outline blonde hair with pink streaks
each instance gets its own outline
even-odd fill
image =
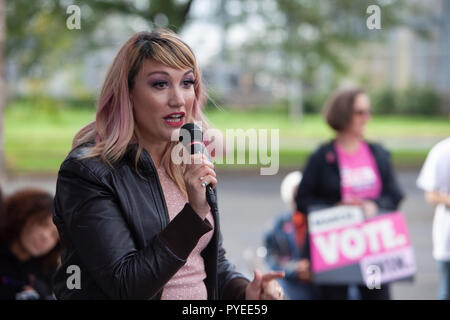
[[[151,59],[170,67],[178,69],[184,69],[189,68],[193,70],[195,80],[194,89],[196,98],[194,102],[191,119],[186,119],[186,122],[201,121],[203,129],[207,129],[210,125],[201,110],[206,100],[206,95],[203,91],[200,72],[194,54],[188,45],[181,40],[178,35],[169,30],[159,29],[152,32],[140,32],[133,35],[120,49],[108,71],[99,98],[96,119],[80,130],[75,136],[72,143],[72,149],[88,141],[95,141],[95,144],[83,158],[99,157],[112,167],[124,155],[129,144],[138,143],[138,150],[135,160],[135,166],[137,171],[137,164],[143,148],[137,126],[135,124],[133,106],[130,97],[130,93],[134,86],[134,80],[142,67],[145,60]],[[186,195],[186,191],[183,178],[184,165],[175,165],[170,159],[171,151],[178,142],[169,142],[162,158],[162,164],[171,178]]]

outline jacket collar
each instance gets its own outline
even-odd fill
[[[339,170],[337,155],[335,148],[336,139],[332,139],[323,145],[323,156],[325,160],[326,163],[332,166],[337,170]],[[378,168],[381,164],[383,159],[381,159],[382,155],[380,155],[376,146],[377,145],[367,140],[363,140],[368,146],[378,166]]]
[[[143,149],[140,155],[137,166],[138,173],[144,176],[152,176],[156,174],[156,168],[152,159],[149,153],[144,149]],[[116,165],[128,165],[135,169],[135,163],[136,155],[138,151],[138,143],[130,143],[127,147],[125,152],[121,159],[118,160]],[[90,148],[95,145],[94,141],[90,141],[83,144],[78,147],[73,151],[73,155],[76,157],[82,156]]]
[[[156,168],[152,159],[149,153],[144,149],[142,149],[141,153],[138,160],[137,167],[139,173],[143,173],[144,176],[151,175],[156,175]],[[125,153],[123,157],[127,164],[132,166],[133,168],[135,167],[136,155],[138,151],[138,143],[133,143],[128,145]]]

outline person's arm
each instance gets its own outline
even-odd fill
[[[450,207],[450,195],[448,192],[448,183],[450,178],[449,161],[449,155],[446,155],[447,146],[441,142],[434,146],[430,151],[422,167],[416,183],[418,187],[424,191],[426,201],[433,205],[443,204]]]
[[[169,280],[185,263],[188,255],[193,249],[202,235],[211,230],[211,226],[203,221],[187,203],[183,209],[145,248],[137,249],[132,235],[123,216],[122,208],[118,205],[114,193],[87,167],[79,161],[69,160],[64,163],[59,172],[55,201],[55,213],[63,219],[64,234],[69,238],[76,252],[80,257],[86,270],[97,284],[108,297],[114,299],[149,299],[159,292]]]
[[[310,156],[304,169],[302,178],[295,196],[295,200],[298,211],[308,214],[312,207],[329,206],[336,204],[322,195],[321,177],[321,173],[323,169],[323,162],[320,158],[320,153],[316,153]]]
[[[295,198],[297,210],[306,214],[307,215],[312,207],[326,206],[330,206],[335,204],[321,195],[320,188],[322,163],[319,158],[319,153],[317,152],[310,156],[304,169],[302,179],[298,188]],[[310,252],[309,229],[308,227],[305,238],[304,249],[301,254],[300,259],[310,259]]]
[[[283,278],[286,275],[281,271],[273,271],[263,274],[256,270],[254,272],[254,278],[251,282],[241,274],[234,271],[234,266],[227,261],[225,257],[225,253],[220,240],[218,263],[219,298],[226,300],[278,300],[284,298],[284,293],[282,288],[275,280],[279,278]]]
[[[397,210],[399,205],[401,201],[404,197],[403,193],[400,188],[391,161],[391,156],[389,152],[383,149],[380,151],[384,152],[383,159],[385,162],[383,166],[385,173],[380,173],[382,176],[382,192],[380,196],[376,199],[374,201],[378,208],[378,210],[385,211],[393,211]]]
[[[241,274],[235,271],[235,267],[225,258],[225,251],[222,244],[222,235],[219,230],[218,236],[219,238],[218,245],[217,274],[219,297],[219,299],[230,300],[259,300],[263,299],[276,300],[283,299],[284,295],[283,289],[281,287],[274,279],[285,277],[285,273],[282,271],[273,271],[263,274],[256,270],[254,270],[254,278],[251,282]]]
[[[226,257],[226,252],[222,245],[222,235],[223,234],[219,233],[219,247],[218,256],[217,273],[218,283],[219,299],[228,300],[245,300],[245,291],[250,281],[239,272],[235,271],[235,267]]]
[[[425,194],[425,198],[430,204],[435,205],[443,204],[449,207],[450,207],[450,194],[434,191],[426,191]]]

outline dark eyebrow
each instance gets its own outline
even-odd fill
[[[148,73],[146,77],[147,77],[154,74],[163,74],[169,76],[169,74],[167,72],[163,71],[155,71]],[[189,70],[185,72],[183,76],[184,76],[190,73],[194,73],[194,71],[193,70]]]

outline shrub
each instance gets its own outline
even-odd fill
[[[395,113],[396,107],[396,96],[395,92],[391,89],[386,89],[375,93],[371,95],[372,108],[373,112],[377,114],[391,114]]]
[[[383,89],[371,94],[372,100],[372,107],[375,114],[393,114],[416,115],[439,115],[441,111],[441,99],[438,93],[434,90],[430,88],[410,87],[401,91],[395,91],[390,88]]]

